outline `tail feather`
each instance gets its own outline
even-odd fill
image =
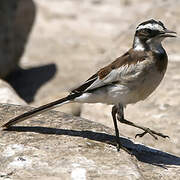
[[[25,120],[29,118],[37,115],[54,108],[61,105],[71,102],[71,100],[72,100],[77,97],[81,95],[80,93],[75,93],[77,94],[71,94],[66,97],[55,101],[41,106],[33,109],[22,114],[14,118],[13,118],[6,123],[1,126],[3,128],[7,128],[17,123]]]

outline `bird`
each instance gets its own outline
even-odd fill
[[[65,97],[41,106],[26,112],[10,120],[1,126],[3,129],[7,129],[19,122],[23,121],[36,115],[65,104],[74,102],[85,103],[102,103],[110,105],[113,105],[111,112],[115,131],[115,141],[118,151],[122,149],[129,153],[129,150],[120,142],[119,131],[117,121],[143,130],[143,132],[134,137],[143,137],[146,133],[150,134],[153,138],[158,139],[157,136],[164,138],[168,137],[168,136],[145,127],[139,125],[124,118],[124,109],[129,104],[134,104],[139,101],[145,100],[158,86],[163,78],[167,68],[168,61],[168,57],[166,52],[162,45],[162,41],[168,37],[176,37],[176,32],[167,29],[162,22],[158,20],[151,19],[143,22],[138,25],[135,31],[132,47],[125,53],[121,56],[117,57],[114,61],[100,69],[93,75],[78,87],[74,89]]]

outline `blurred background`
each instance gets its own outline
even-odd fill
[[[180,32],[180,0],[152,0],[150,1],[140,0],[52,0],[0,0],[0,78],[0,102],[34,106],[39,106],[63,97],[72,89],[84,82],[88,77],[97,71],[99,67],[106,65],[111,62],[115,58],[121,55],[131,47],[136,26],[143,21],[153,18],[162,21],[166,27],[178,33]],[[168,140],[161,139],[157,142],[149,136],[138,138],[138,141],[173,153],[180,154],[180,123],[179,119],[180,113],[179,107],[180,103],[180,38],[164,40],[163,44],[169,56],[169,63],[167,72],[163,81],[155,93],[146,100],[135,105],[129,105],[125,112],[126,118],[132,121],[169,135],[172,139]],[[113,127],[111,116],[111,106],[99,104],[71,104],[60,107],[57,110],[86,118],[95,121],[100,122],[110,127]],[[120,124],[120,131],[123,135],[133,138],[135,134],[139,132],[137,129]]]

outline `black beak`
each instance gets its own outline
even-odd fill
[[[161,33],[161,35],[159,36],[164,37],[176,37],[176,35],[177,33],[173,31],[166,29]]]

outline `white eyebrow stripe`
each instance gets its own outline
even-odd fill
[[[138,30],[148,28],[149,29],[156,30],[163,31],[163,27],[158,24],[153,24],[149,23],[147,24],[138,26],[137,29]]]

